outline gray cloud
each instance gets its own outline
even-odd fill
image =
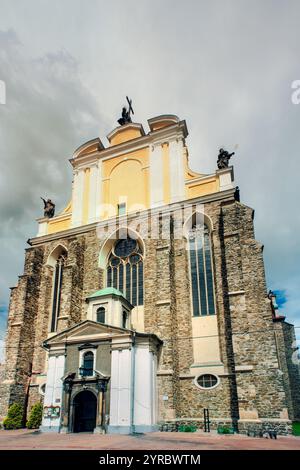
[[[241,189],[242,201],[256,210],[255,226],[257,238],[265,244],[266,271],[269,287],[285,291],[287,301],[282,308],[289,320],[299,324],[300,278],[299,270],[300,252],[298,236],[300,230],[298,177],[300,140],[299,127],[300,107],[291,103],[291,82],[300,78],[298,55],[300,6],[298,1],[194,1],[116,1],[110,2],[90,0],[87,8],[86,2],[77,0],[26,2],[2,0],[0,24],[0,76],[7,84],[7,106],[0,106],[0,157],[1,161],[0,200],[2,260],[0,270],[0,301],[7,304],[8,286],[15,283],[17,274],[22,272],[24,241],[36,231],[35,219],[41,212],[39,195],[50,195],[62,208],[70,196],[71,169],[67,160],[75,148],[83,142],[98,135],[102,138],[114,127],[126,93],[133,97],[137,121],[145,124],[147,118],[163,113],[174,113],[187,120],[190,133],[188,140],[191,167],[197,171],[214,172],[217,151],[220,146],[231,148],[239,144],[234,160],[236,180]]]
[[[1,226],[0,231],[2,251],[0,273],[0,301],[6,306],[8,302],[9,286],[16,284],[18,274],[22,274],[23,252],[27,238],[36,234],[35,218],[42,215],[42,204],[39,196],[50,196],[57,202],[58,210],[63,208],[70,198],[71,182],[71,173],[68,160],[74,149],[84,141],[98,134],[97,125],[101,125],[102,116],[95,104],[93,96],[80,81],[77,62],[70,54],[63,50],[34,59],[27,55],[14,30],[1,31],[0,38],[1,79],[6,82],[7,94],[7,104],[1,107],[0,147],[1,163],[0,190],[0,204]],[[4,307],[0,313],[0,330],[4,325]]]

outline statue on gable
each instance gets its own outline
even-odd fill
[[[234,152],[230,153],[222,148],[219,151],[219,153],[217,163],[218,169],[223,169],[228,168],[230,158],[236,153]]]
[[[128,123],[130,123],[132,122],[129,111],[128,111],[126,107],[123,107],[122,110],[122,114],[120,119],[118,119],[118,123],[122,126]]]
[[[41,197],[44,203],[44,217],[51,218],[53,218],[55,213],[55,204],[49,199],[45,200],[45,199]]]
[[[134,112],[132,106],[132,100],[128,100],[130,99],[126,96],[126,97],[128,104],[128,109],[125,107],[122,108],[122,114],[120,119],[118,119],[118,123],[122,126],[124,125],[132,122],[131,117],[131,113],[134,114]]]

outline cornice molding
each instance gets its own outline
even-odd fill
[[[87,166],[100,160],[104,160],[113,158],[140,150],[151,145],[161,145],[166,141],[170,141],[178,139],[184,139],[188,134],[185,120],[170,126],[159,129],[148,134],[107,148],[88,154],[80,156],[76,158],[72,158],[69,160],[74,169],[75,168]]]
[[[115,217],[91,223],[86,225],[75,227],[62,231],[51,234],[33,238],[29,240],[32,246],[38,246],[48,242],[68,237],[87,233],[94,230],[98,227],[100,228],[111,224],[115,226],[120,225],[120,226],[124,225],[123,222],[129,222],[136,217],[146,218],[150,215],[148,214],[155,215],[159,213],[166,215],[185,205],[205,204],[222,200],[230,200],[234,201],[235,188],[224,190],[224,191],[217,192],[203,196],[183,200],[167,205],[163,205],[158,207],[145,209],[136,213],[130,214],[126,218],[125,216],[121,218]]]
[[[98,136],[97,138],[91,139],[91,140],[86,142],[80,146],[75,150],[73,154],[73,158],[77,158],[77,157],[82,151],[86,149],[92,145],[96,144],[98,145],[98,149],[99,151],[105,148],[102,142]]]

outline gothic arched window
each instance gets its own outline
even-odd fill
[[[109,257],[107,267],[107,287],[113,287],[123,292],[128,301],[135,306],[143,304],[143,254],[138,242],[129,237],[128,238],[119,240],[116,242]]]
[[[57,329],[57,320],[59,316],[60,311],[61,295],[62,284],[63,278],[63,270],[67,254],[66,252],[62,252],[58,257],[55,264],[53,278],[53,285],[52,308],[52,312],[50,330],[51,332],[55,332]]]
[[[105,309],[104,307],[100,307],[97,309],[96,316],[96,321],[99,323],[105,323]]]
[[[190,274],[192,297],[192,304],[193,316],[198,316],[211,315],[215,314],[215,307],[214,288],[212,264],[211,246],[210,233],[207,226],[199,226],[195,225],[189,233]]]

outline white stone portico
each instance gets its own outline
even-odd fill
[[[118,290],[109,293],[107,288],[88,297],[88,310],[87,319],[74,327],[67,329],[45,341],[44,346],[48,353],[48,366],[43,419],[41,431],[79,432],[76,423],[78,408],[76,398],[82,391],[94,393],[97,398],[97,410],[95,407],[95,423],[94,432],[124,433],[153,431],[157,429],[157,402],[156,387],[157,364],[162,342],[156,335],[136,332],[130,328],[130,315],[128,319],[128,328],[121,327],[124,308],[129,312],[132,307]],[[105,305],[107,312],[107,318],[112,324],[95,322],[95,307]],[[86,352],[93,355],[92,372],[83,377],[82,369]]]

